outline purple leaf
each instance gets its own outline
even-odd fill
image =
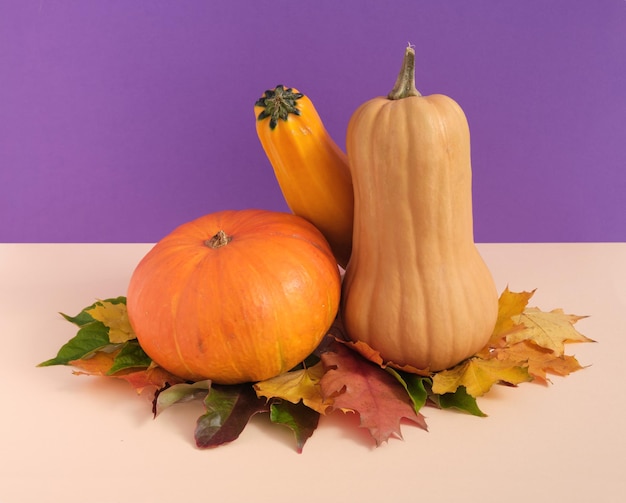
[[[272,423],[285,425],[292,430],[295,436],[297,445],[297,452],[301,453],[305,442],[311,437],[318,425],[320,414],[299,402],[296,404],[286,401],[281,401],[271,404],[270,417]]]
[[[252,416],[257,413],[269,411],[269,406],[265,399],[258,398],[250,383],[240,385],[213,385],[204,401],[207,411],[197,421],[195,432],[196,445],[200,448],[207,448],[216,447],[234,440],[238,438]]]

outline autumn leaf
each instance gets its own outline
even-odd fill
[[[87,358],[98,351],[115,348],[115,344],[124,343],[135,338],[127,318],[126,303],[126,297],[119,297],[97,302],[85,308],[77,316],[70,316],[60,313],[65,319],[79,327],[78,333],[62,346],[54,358],[42,362],[37,366],[67,365],[73,361]]]
[[[553,351],[542,348],[526,340],[524,340],[505,348],[499,349],[494,356],[500,360],[505,360],[516,362],[521,365],[526,364],[530,375],[532,376],[534,381],[547,384],[548,380],[546,374],[550,373],[555,375],[564,376],[583,368],[574,356],[568,355],[557,355]]]
[[[106,345],[102,347],[106,350],[99,350],[95,352],[89,351],[85,355],[75,359],[69,359],[70,356],[63,360],[66,364],[80,368],[87,373],[94,375],[111,375],[125,370],[151,367],[153,363],[136,341],[130,341],[124,344],[114,346]],[[81,350],[75,354],[80,355],[85,351]]]
[[[432,389],[433,393],[440,395],[447,393],[454,393],[461,386],[465,387],[467,393],[473,397],[479,397],[487,393],[494,384],[502,382],[514,385],[532,380],[527,368],[515,362],[503,361],[496,359],[487,359],[472,357],[451,369],[442,371],[433,375],[433,384]]]
[[[251,385],[213,385],[204,401],[207,411],[198,419],[194,435],[198,448],[211,448],[233,441],[239,437],[252,416],[258,413],[269,411],[269,405],[265,400],[257,397]]]
[[[146,368],[131,370],[128,369],[114,373],[112,371],[116,361],[122,350],[119,348],[110,352],[100,351],[88,358],[71,361],[69,364],[78,369],[72,372],[76,375],[83,375],[104,376],[124,380],[130,384],[139,395],[149,389],[155,391],[162,388],[167,384],[171,385],[183,382],[182,379],[153,364]]]
[[[398,381],[405,389],[413,404],[413,408],[417,414],[425,404],[428,398],[428,392],[426,388],[431,386],[432,382],[431,378],[405,372],[400,371],[387,366],[385,370],[395,377]]]
[[[294,433],[296,440],[297,452],[301,453],[305,443],[312,435],[318,426],[320,414],[314,410],[300,402],[296,403],[292,403],[288,401],[280,401],[271,403],[270,408],[270,419],[272,423],[286,426]]]
[[[530,299],[534,295],[535,291],[511,292],[507,286],[500,296],[498,302],[498,314],[496,324],[493,333],[496,335],[503,335],[516,330],[519,325],[513,320],[524,312]]]
[[[78,369],[72,372],[76,375],[87,375],[111,377],[117,379],[122,379],[132,386],[139,395],[149,389],[155,391],[162,388],[166,385],[171,385],[183,382],[181,378],[170,373],[166,370],[153,364],[145,368],[137,369],[133,367],[114,373],[112,371],[116,361],[123,349],[119,348],[112,351],[99,351],[90,357],[69,362],[69,364]]]
[[[69,364],[81,370],[74,370],[73,373],[77,375],[86,374],[84,375],[103,376],[107,376],[114,363],[115,358],[119,354],[120,348],[112,351],[99,351],[87,358],[83,358],[70,361]]]
[[[112,365],[107,374],[114,374],[123,370],[141,368],[147,368],[152,365],[152,361],[148,355],[142,349],[137,340],[130,340],[120,346]]]
[[[469,394],[464,386],[460,386],[452,393],[449,392],[439,395],[433,393],[429,394],[430,401],[436,406],[442,409],[455,409],[462,412],[468,413],[475,416],[482,417],[486,417],[486,414],[479,408],[475,397]]]
[[[360,419],[360,426],[368,429],[378,446],[392,437],[402,438],[400,424],[402,419],[409,420],[424,429],[428,429],[423,416],[415,411],[404,387],[390,374],[376,365],[364,359],[344,345],[337,343],[332,349],[321,355],[326,371],[320,381],[323,397],[333,399],[333,410],[352,411],[358,414]]]
[[[39,364],[40,367],[56,365],[68,365],[73,361],[83,359],[110,345],[107,328],[99,321],[93,320],[82,325],[77,334],[61,347],[55,357]]]
[[[108,328],[108,335],[111,343],[122,343],[137,338],[130,324],[125,303],[121,302],[114,303],[110,301],[104,300],[96,303],[91,307],[85,310],[92,318],[101,322]]]
[[[524,329],[523,325],[514,320],[522,314],[527,305],[529,300],[533,295],[535,291],[525,292],[511,292],[507,286],[498,299],[498,313],[494,329],[490,338],[485,347],[474,356],[489,358],[489,353],[493,348],[506,346],[506,336],[511,333]]]
[[[255,384],[254,388],[258,396],[262,396],[268,398],[280,398],[295,404],[301,401],[306,406],[324,415],[326,410],[333,401],[324,401],[319,382],[325,371],[324,366],[321,361],[314,365],[301,369],[287,372],[275,377]]]
[[[356,351],[367,360],[372,362],[383,368],[393,368],[408,373],[426,376],[428,376],[432,373],[427,369],[418,369],[409,365],[400,365],[390,361],[385,361],[380,354],[380,352],[374,349],[363,341],[347,341],[337,340]]]
[[[155,392],[163,388],[168,385],[172,385],[184,382],[182,378],[178,377],[159,366],[154,365],[149,368],[130,372],[123,372],[111,375],[111,377],[124,380],[132,386],[139,395],[147,391]]]
[[[89,310],[93,309],[97,304],[101,302],[105,302],[113,304],[126,304],[126,297],[122,296],[117,296],[119,297],[105,299],[92,304],[89,306],[84,308],[75,316],[70,316],[64,313],[60,313],[66,320],[80,327],[88,323],[95,321],[95,319],[89,314]]]
[[[180,383],[171,385],[158,391],[155,395],[153,403],[153,413],[155,417],[167,408],[177,403],[181,403],[186,402],[200,398],[204,399],[207,395],[211,386],[211,380],[204,380],[191,383]]]
[[[549,349],[559,356],[564,354],[564,344],[576,342],[594,342],[577,331],[573,325],[579,320],[586,317],[567,314],[561,309],[556,309],[548,312],[542,311],[537,308],[528,308],[520,315],[513,318],[514,322],[523,325],[525,329],[509,334],[506,339],[509,346],[524,340],[528,340],[543,348]]]
[[[528,292],[511,292],[507,286],[500,296],[498,302],[498,314],[493,333],[494,337],[499,337],[515,331],[521,328],[521,325],[514,319],[520,316],[525,310],[530,299],[534,295],[535,290]]]
[[[419,412],[422,407],[428,403],[433,405],[442,409],[451,409],[451,408],[477,416],[485,416],[478,406],[476,399],[467,393],[464,386],[460,386],[452,393],[449,392],[442,395],[438,395],[432,392],[432,378],[417,375],[399,371],[391,368],[386,368],[405,388],[413,403],[415,412]]]

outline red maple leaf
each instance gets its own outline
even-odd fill
[[[423,416],[415,411],[405,390],[397,380],[382,368],[364,359],[341,343],[335,343],[321,357],[327,370],[319,383],[325,399],[332,399],[332,408],[336,410],[351,411],[359,415],[361,427],[367,428],[378,446],[392,437],[402,438],[400,426],[403,418],[426,430],[427,427]]]

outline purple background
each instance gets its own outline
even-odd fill
[[[472,132],[475,232],[479,242],[626,241],[626,0],[567,0],[479,1],[457,0],[358,1],[115,1],[3,0],[0,4],[0,242],[154,242],[182,223],[212,211],[250,207],[287,210],[270,166],[256,138],[252,106],[264,90],[282,82],[310,95],[332,136],[343,148],[348,120],[358,105],[375,96],[386,94],[394,82],[407,41],[416,46],[418,88],[423,94],[444,93],[456,99],[466,111]]]

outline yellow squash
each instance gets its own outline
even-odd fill
[[[477,352],[487,343],[495,324],[498,306],[498,296],[491,274],[474,244],[473,229],[469,127],[463,111],[455,101],[443,95],[421,96],[414,84],[414,50],[409,46],[395,87],[388,97],[374,98],[359,107],[348,123],[347,148],[355,194],[355,215],[352,257],[344,278],[342,314],[347,333],[354,340],[363,342],[379,353],[384,361],[423,370],[438,371],[452,366]]]
[[[255,104],[256,128],[259,139],[271,164],[286,202],[293,213],[304,218],[316,226],[328,241],[339,265],[345,268],[351,255],[353,216],[353,189],[346,155],[330,137],[310,99],[295,89],[280,85],[266,92]]]

